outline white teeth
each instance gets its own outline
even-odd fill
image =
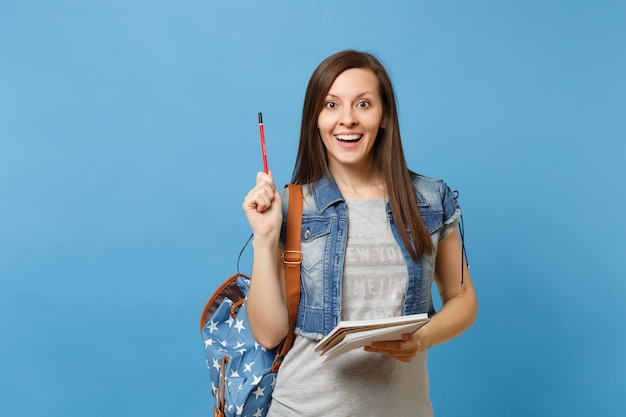
[[[343,141],[356,141],[360,139],[361,139],[362,135],[356,134],[349,134],[344,135],[337,135],[335,136],[338,140]]]

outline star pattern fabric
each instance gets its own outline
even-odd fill
[[[275,381],[276,375],[270,371],[276,354],[276,350],[266,350],[255,341],[251,333],[247,315],[245,302],[239,307],[235,317],[231,316],[231,307],[234,301],[225,297],[211,318],[208,319],[202,331],[202,336],[204,340],[207,367],[210,375],[212,395],[218,399],[223,394],[219,392],[224,386],[225,410],[225,417],[264,417],[268,410]],[[249,279],[240,275],[236,281],[242,293],[247,294],[249,287]],[[222,383],[222,372],[225,379]]]

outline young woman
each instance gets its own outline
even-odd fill
[[[281,366],[268,416],[431,416],[433,412],[428,393],[427,349],[459,335],[473,323],[477,312],[477,300],[456,229],[461,213],[455,197],[444,182],[415,174],[407,168],[402,147],[393,87],[385,69],[372,54],[349,50],[332,55],[320,64],[310,79],[304,101],[300,142],[292,182],[302,184],[304,196],[302,231],[301,299],[296,326],[296,341]],[[247,307],[251,327],[257,341],[267,348],[277,346],[289,331],[282,260],[285,235],[287,192],[277,190],[272,176],[261,172],[257,175],[256,184],[244,199],[243,207],[254,234],[252,278]],[[315,344],[342,320],[381,318],[427,312],[432,320],[415,333],[403,335],[401,340],[374,343],[361,350],[353,350],[327,362],[314,351]],[[431,283],[435,281],[442,299],[442,308],[435,314],[431,298]]]

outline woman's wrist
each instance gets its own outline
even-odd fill
[[[279,239],[270,237],[259,237],[255,236],[252,241],[252,246],[255,253],[260,253],[265,252],[271,254],[275,254],[278,247],[277,240]]]

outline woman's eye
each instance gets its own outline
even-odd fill
[[[357,103],[357,107],[362,108],[368,108],[370,105],[371,104],[367,101],[361,101]]]
[[[330,101],[325,103],[325,107],[331,109],[336,108],[337,106],[335,102]]]

